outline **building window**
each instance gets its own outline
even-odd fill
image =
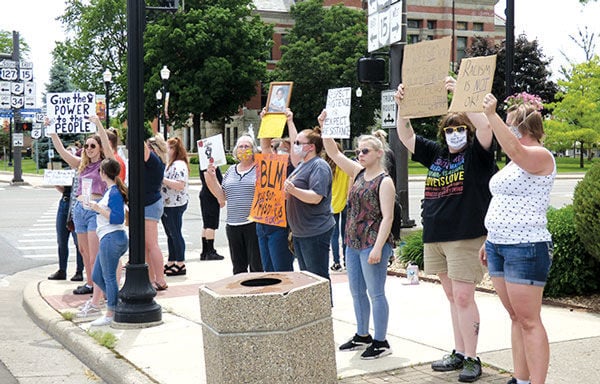
[[[467,22],[462,21],[458,21],[457,23],[456,21],[456,29],[459,30],[467,30]]]
[[[484,26],[483,23],[475,22],[473,24],[473,30],[476,31],[482,31],[484,30]]]
[[[466,56],[467,41],[467,37],[457,37],[457,43],[456,52],[457,56],[456,61],[459,62]]]
[[[408,19],[407,22],[407,27],[410,28],[421,28],[422,22],[422,20],[410,19]]]
[[[285,34],[281,34],[281,46],[284,46],[289,44],[288,37],[287,38],[287,33]]]
[[[436,20],[428,20],[427,23],[427,29],[433,30],[431,29],[436,29],[437,25]]]
[[[408,35],[407,42],[409,44],[418,43],[420,40],[420,36],[417,34],[413,34],[415,35]]]
[[[427,35],[426,38],[426,40],[434,40],[434,36],[432,35]]]

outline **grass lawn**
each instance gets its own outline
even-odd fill
[[[558,157],[556,160],[558,169],[558,173],[585,173],[595,163],[600,161],[599,159],[593,159],[591,163],[584,158],[584,168],[579,168],[579,158]],[[43,174],[43,169],[38,170],[33,160],[25,157],[22,161],[22,170],[24,174]],[[409,175],[426,175],[426,169],[418,163],[409,160],[408,169]],[[198,164],[190,164],[191,172],[190,178],[199,178]],[[0,170],[9,171],[13,171],[13,167],[9,167],[7,161],[2,161],[0,164]],[[504,160],[498,163],[499,168],[504,167]],[[227,165],[222,167],[223,172],[227,169]]]

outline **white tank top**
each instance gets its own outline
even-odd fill
[[[512,244],[547,241],[551,241],[551,235],[547,228],[547,221],[546,212],[549,205],[550,195],[556,174],[556,164],[552,173],[546,176],[541,176],[530,174],[511,162],[493,176],[490,182],[490,190],[492,197],[485,220],[485,225],[488,231],[488,241],[497,244]]]

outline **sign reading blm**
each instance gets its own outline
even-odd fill
[[[96,114],[95,92],[73,92],[71,93],[49,93],[47,96],[47,114],[51,123],[48,127],[48,132],[54,132],[58,134],[86,134],[96,132],[96,126],[87,119],[90,115]]]

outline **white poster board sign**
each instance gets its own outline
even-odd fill
[[[216,166],[224,165],[227,163],[222,138],[222,133],[217,135],[202,139],[197,141],[200,170],[206,170],[209,164],[213,164]]]
[[[50,185],[71,186],[72,184],[73,178],[75,174],[75,170],[70,169],[68,170],[44,170],[43,185]]]
[[[350,138],[350,122],[351,100],[351,92],[352,90],[349,86],[344,88],[329,89],[327,99],[326,106],[327,116],[324,122],[322,136],[324,138]]]
[[[87,117],[96,114],[96,98],[94,92],[73,92],[69,93],[47,93],[47,115],[50,120],[50,125],[47,127],[49,132],[54,132],[58,134],[87,134],[96,132],[96,126],[87,119]]]

